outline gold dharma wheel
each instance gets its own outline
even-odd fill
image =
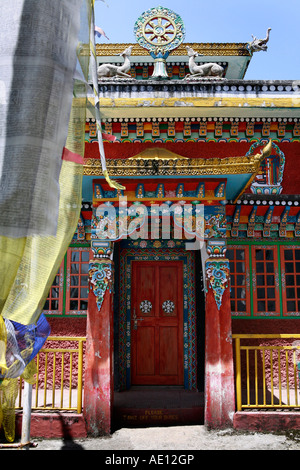
[[[163,15],[159,15],[157,14],[147,19],[143,26],[143,35],[146,41],[151,44],[158,46],[162,46],[166,45],[170,43],[175,39],[177,32],[176,24],[170,17]]]

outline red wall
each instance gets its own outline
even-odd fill
[[[300,324],[299,320],[287,319],[268,319],[250,320],[232,319],[232,334],[300,334]],[[299,340],[291,338],[292,339],[241,339],[241,345],[256,345],[265,346],[270,345],[275,346],[279,346],[284,344],[291,345],[295,342],[299,343]],[[265,361],[266,381],[269,388],[271,384],[271,365],[270,356],[267,351],[265,354]],[[274,387],[279,388],[274,384],[278,383],[278,357],[277,352],[273,352],[273,373]],[[281,370],[282,386],[286,386],[286,378],[285,359],[283,353],[281,356]],[[253,389],[254,379],[254,355],[252,351],[249,356],[250,360],[250,371],[252,371],[250,383]],[[263,363],[262,362],[262,353],[258,352],[258,376],[262,376]],[[294,377],[293,361],[289,361],[289,376],[290,384],[293,383]],[[242,351],[242,370],[246,371],[245,359],[245,355]],[[242,374],[242,378],[243,388],[246,388],[246,374]],[[299,352],[295,360],[300,361]],[[235,355],[235,343],[233,340],[233,349]],[[299,387],[299,382],[297,386]]]
[[[219,158],[244,156],[249,150],[252,144],[251,142],[180,142],[155,143],[151,142],[139,143],[110,143],[104,142],[105,154],[107,159],[122,159],[132,157],[139,154],[146,149],[155,147],[164,148],[179,155],[190,158]],[[282,194],[299,194],[300,184],[300,173],[298,169],[300,158],[300,141],[293,142],[275,142],[285,155],[286,160],[285,163]],[[85,158],[100,158],[99,155],[98,143],[85,143]]]
[[[50,325],[51,329],[50,336],[86,336],[86,317],[74,318],[67,318],[69,317],[60,318],[48,317],[47,320]]]
[[[47,319],[51,327],[50,336],[65,336],[80,337],[78,336],[86,337],[86,318],[57,318],[49,317]],[[48,341],[45,343],[45,347],[50,348],[65,348],[70,349],[78,347],[78,343],[73,341]],[[47,382],[50,390],[52,386],[53,372],[53,353],[48,354],[47,371]],[[78,354],[73,354],[72,375],[72,387],[77,388],[77,378]],[[55,378],[56,388],[59,388],[61,384],[61,354],[57,354],[56,367],[57,372]],[[64,379],[65,386],[69,388],[69,377],[70,371],[69,354],[65,354]],[[40,370],[39,377],[40,387],[44,382],[45,356],[41,353],[40,360]],[[85,358],[85,342],[83,345],[83,352]]]
[[[283,333],[290,334],[300,333],[300,321],[296,319],[260,319],[256,320],[232,319],[232,334],[285,334]]]

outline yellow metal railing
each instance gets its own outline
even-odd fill
[[[80,414],[82,410],[83,388],[84,345],[86,338],[82,337],[68,337],[52,336],[47,339],[45,347],[41,349],[35,360],[37,367],[36,381],[32,388],[32,410],[62,410],[75,411]],[[20,380],[19,401],[17,408],[22,408],[22,394],[23,384]]]
[[[236,391],[237,411],[251,408],[264,409],[273,409],[300,408],[299,385],[300,363],[300,334],[248,334],[234,334],[235,346],[236,384]]]

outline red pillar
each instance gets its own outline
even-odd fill
[[[218,307],[216,300],[214,290],[210,283],[210,279],[207,279],[206,311],[205,318],[205,425],[209,428],[216,429],[221,428],[232,427],[235,408],[234,372],[233,359],[233,353],[231,331],[231,323],[230,290],[229,281],[224,285],[225,289],[221,298],[221,303]],[[213,264],[220,262],[220,258],[209,258],[207,261]]]
[[[84,386],[84,408],[83,412],[86,424],[87,433],[95,437],[107,435],[111,434],[111,426],[113,407],[113,319],[112,296],[110,288],[106,288],[102,304],[99,311],[97,303],[97,298],[92,287],[90,287],[89,296],[87,324],[86,361],[85,379]],[[105,259],[106,265],[111,262]]]

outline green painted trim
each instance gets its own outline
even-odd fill
[[[243,245],[263,245],[261,244],[268,245],[300,245],[300,240],[291,239],[291,240],[282,240],[263,239],[255,240],[249,239],[243,240],[235,239],[229,238],[231,239],[227,239],[227,244],[230,245],[236,245],[234,244]]]
[[[62,317],[66,316],[65,315],[66,307],[66,291],[67,273],[67,251],[64,257],[64,271],[63,275],[64,279],[63,280],[63,302]]]
[[[70,244],[68,248],[72,248],[81,247],[86,248],[91,246],[91,244],[87,242],[81,242],[83,243],[78,242],[74,242]]]

